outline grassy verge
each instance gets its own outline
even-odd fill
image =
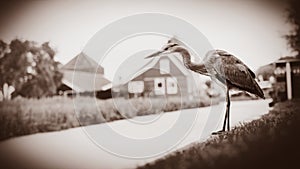
[[[75,101],[70,98],[62,97],[52,97],[54,98],[33,99],[17,98],[13,100],[0,102],[0,141],[8,138],[42,132],[57,131],[80,126],[95,124],[139,116],[158,113],[163,111],[166,112],[187,108],[201,107],[211,105],[210,101],[201,101],[195,100],[191,102],[183,101],[181,105],[181,100],[177,98],[164,99],[163,101],[159,99],[150,99],[139,98],[127,100],[121,98],[117,100],[118,105],[111,100],[99,100],[88,97],[77,97]]]
[[[149,169],[156,168],[165,169],[169,168],[176,169],[192,169],[196,168],[211,169],[229,169],[241,168],[245,169],[262,168],[299,168],[300,166],[299,160],[300,154],[300,137],[299,133],[300,125],[300,100],[294,100],[281,103],[277,103],[274,108],[270,113],[266,114],[262,118],[243,125],[244,126],[237,127],[231,131],[211,138],[207,141],[203,143],[198,143],[185,150],[179,151],[168,156],[166,158],[160,159],[152,163],[139,167],[139,169]]]

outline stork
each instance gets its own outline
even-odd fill
[[[168,44],[158,51],[146,57],[147,58],[151,58],[161,56],[172,53],[179,53],[183,59],[183,63],[186,68],[202,75],[209,76],[226,91],[226,108],[225,117],[222,130],[212,133],[217,134],[226,131],[226,123],[227,125],[227,130],[230,131],[230,124],[229,120],[230,114],[230,101],[229,90],[235,88],[251,93],[259,97],[264,99],[264,93],[255,80],[255,73],[246,65],[240,60],[231,54],[223,50],[212,50],[208,51],[203,60],[201,64],[191,63],[191,56],[188,50],[185,46],[173,42],[169,40]]]

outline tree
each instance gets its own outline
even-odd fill
[[[18,39],[14,39],[8,46],[6,50],[2,50],[1,46],[5,46],[5,42],[3,45],[0,40],[0,56],[3,55],[0,59],[0,86],[6,83],[14,87],[15,89],[13,96],[33,97],[37,98],[55,95],[57,87],[61,84],[62,75],[58,69],[58,62],[54,61],[55,51],[50,47],[48,42],[41,45],[39,45],[35,42],[29,41],[22,41]]]
[[[263,78],[263,80],[270,80],[268,79],[272,76],[274,76],[275,65],[271,64],[267,64],[269,65],[265,65],[260,67],[256,70],[256,75],[257,77],[262,76]]]
[[[2,58],[7,51],[8,47],[8,46],[4,41],[0,40],[0,58]]]
[[[297,56],[299,59],[300,55],[300,12],[300,4],[298,0],[288,0],[288,20],[294,27],[294,28],[290,34],[286,36],[287,39],[291,48],[295,51],[297,52]]]

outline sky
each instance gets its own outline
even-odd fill
[[[237,56],[248,65],[251,69],[255,70],[260,66],[267,64],[283,56],[292,55],[291,51],[288,47],[287,43],[283,36],[288,33],[291,27],[286,21],[284,7],[280,5],[274,5],[273,1],[262,1],[256,0],[252,1],[232,0],[223,1],[219,0],[207,1],[202,0],[196,1],[187,0],[175,2],[171,1],[113,1],[37,1],[15,2],[7,4],[1,4],[0,11],[0,21],[1,25],[0,32],[0,38],[7,42],[17,37],[26,40],[33,40],[41,43],[49,41],[51,45],[57,52],[55,59],[65,64],[83,50],[91,38],[100,30],[111,23],[127,16],[148,12],[161,13],[177,17],[191,24],[195,27],[206,37],[213,48],[223,49]],[[141,51],[133,44],[141,44],[145,49],[148,45],[150,49],[159,49],[162,44],[165,43],[165,38],[152,38],[151,46],[149,42],[144,42],[140,39],[134,43],[126,47],[128,54],[112,56],[105,58],[100,64],[105,68],[105,76],[112,81],[119,65],[130,55]]]

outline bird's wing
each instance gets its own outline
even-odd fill
[[[256,76],[254,72],[245,64],[239,59],[233,55],[223,50],[216,50],[217,53],[220,57],[221,55],[222,61],[222,62],[228,64],[232,64],[237,63],[242,65],[249,71],[250,75],[254,78],[256,78]]]
[[[222,52],[218,52],[219,57],[217,57],[214,61],[214,70],[217,72],[216,77],[220,80],[225,79],[222,81],[225,81],[231,85],[240,89],[254,94],[264,99],[264,95],[261,89],[255,80],[255,74],[240,60],[234,56],[224,51],[220,51]]]

